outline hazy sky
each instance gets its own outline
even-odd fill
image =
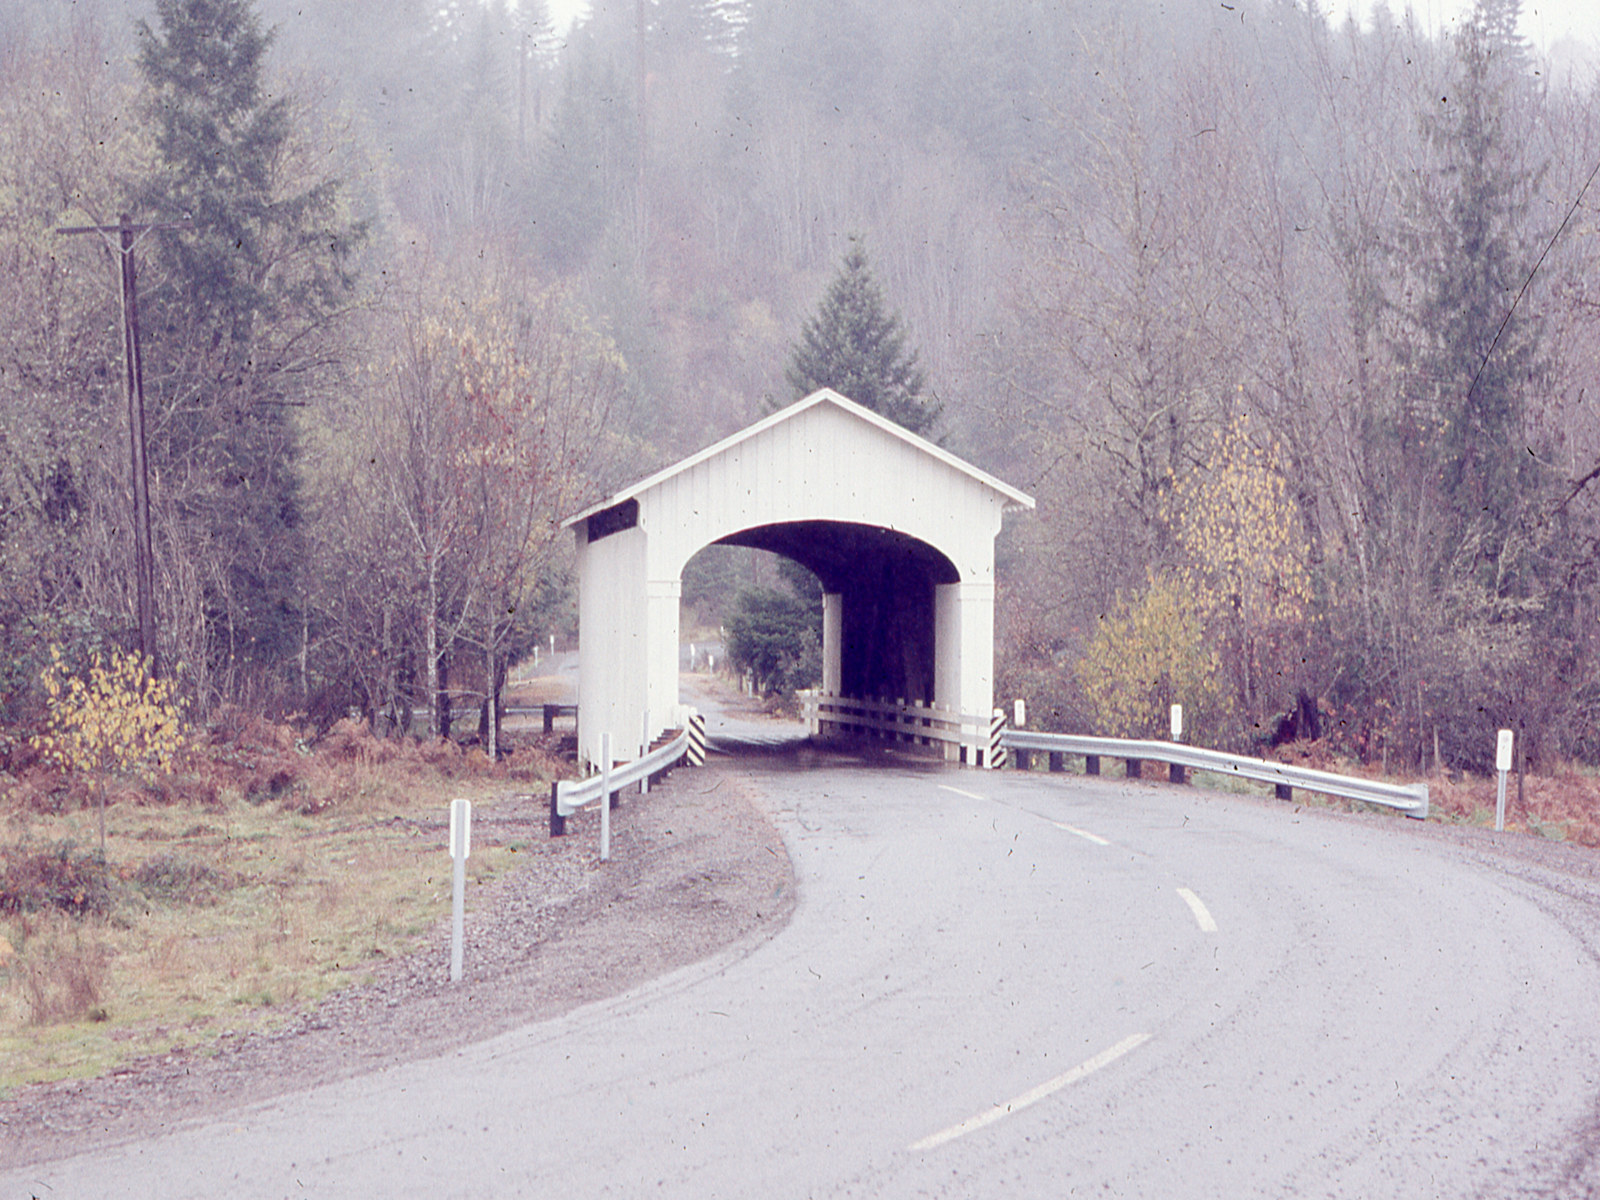
[[[1564,37],[1571,36],[1600,46],[1600,4],[1595,0],[1524,0],[1522,14],[1522,34],[1536,46],[1544,50]],[[1424,26],[1432,28],[1447,27],[1463,19],[1472,7],[1472,0],[1411,0],[1410,5]],[[1323,0],[1328,11],[1353,11],[1364,17],[1373,5],[1372,0]],[[1389,0],[1391,9],[1402,14],[1408,6],[1405,0]]]
[[[565,31],[574,19],[588,10],[588,0],[547,0],[547,9],[558,30]]]
[[[1522,33],[1539,48],[1546,49],[1563,37],[1572,36],[1600,47],[1600,0],[1523,0]],[[1472,6],[1472,0],[1411,0],[1411,6],[1425,26],[1437,28],[1458,22]],[[589,0],[548,0],[549,12],[559,28],[565,29],[573,19],[588,10]],[[1372,5],[1372,0],[1322,0],[1329,11],[1354,11],[1364,17]],[[1389,0],[1390,7],[1399,14],[1408,7],[1406,0]]]

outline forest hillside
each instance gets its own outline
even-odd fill
[[[82,0],[12,0],[0,18],[0,720],[17,755],[49,716],[45,676],[142,643],[136,535],[148,529],[150,655],[193,720],[233,707],[327,724],[353,707],[381,729],[442,732],[501,690],[509,664],[575,622],[561,517],[784,403],[801,328],[856,246],[899,319],[945,445],[1039,497],[1001,541],[997,690],[1059,729],[1157,733],[1175,701],[1211,745],[1249,750],[1273,738],[1287,713],[1338,753],[1410,769],[1482,767],[1502,726],[1535,762],[1600,762],[1600,454],[1596,76],[1576,47],[1544,57],[1521,36],[1519,0],[1480,0],[1470,21],[1440,38],[1381,5],[1367,27],[1332,23],[1315,4],[907,0],[597,0],[589,17],[558,37],[540,0]],[[132,490],[118,266],[124,239],[137,265],[149,498]]]

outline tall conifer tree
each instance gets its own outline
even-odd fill
[[[939,419],[941,407],[924,393],[925,378],[898,315],[889,310],[882,290],[872,272],[861,239],[854,238],[816,313],[803,324],[799,342],[793,348],[785,376],[797,400],[822,387],[830,387],[852,400],[899,423],[913,433],[927,436]]]
[[[1549,685],[1541,676],[1570,652],[1572,614],[1561,550],[1548,517],[1554,481],[1532,412],[1552,373],[1552,345],[1542,321],[1533,272],[1553,228],[1537,229],[1533,206],[1545,168],[1532,155],[1526,112],[1538,84],[1516,29],[1520,0],[1479,0],[1452,44],[1448,76],[1428,101],[1422,126],[1433,151],[1432,168],[1418,175],[1401,246],[1410,261],[1395,353],[1401,370],[1393,408],[1370,427],[1367,452],[1375,466],[1368,529],[1381,588],[1372,663],[1379,665],[1398,728],[1419,752],[1441,752],[1448,761],[1481,763],[1497,727],[1521,720]]]
[[[1542,386],[1550,368],[1541,323],[1531,304],[1517,302],[1538,254],[1529,223],[1531,203],[1544,168],[1528,161],[1524,139],[1517,133],[1517,110],[1530,84],[1526,51],[1516,32],[1520,0],[1479,0],[1456,41],[1450,90],[1440,98],[1427,130],[1440,158],[1433,186],[1421,195],[1413,246],[1422,265],[1419,294],[1403,356],[1409,363],[1409,407],[1430,445],[1449,528],[1442,530],[1447,547],[1468,536],[1481,545],[1480,560],[1491,568],[1486,580],[1509,578],[1499,558],[1509,533],[1541,489],[1541,467],[1529,454],[1525,418],[1528,399]]]
[[[156,408],[151,462],[169,484],[182,534],[205,544],[189,548],[201,566],[211,675],[224,694],[244,682],[236,668],[281,666],[296,652],[302,632],[298,596],[303,550],[293,409],[311,401],[339,356],[330,352],[329,330],[354,288],[348,261],[364,230],[341,214],[339,180],[296,167],[297,132],[290,99],[270,92],[264,71],[272,34],[262,28],[251,0],[156,0],[156,26],[142,20],[135,28],[157,154],[157,168],[135,199],[142,215],[191,216],[194,229],[163,238],[146,308],[150,333],[145,365]]]

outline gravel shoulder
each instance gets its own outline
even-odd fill
[[[590,810],[569,819],[566,838],[548,839],[547,796],[520,796],[482,810],[474,838],[527,842],[526,860],[514,873],[469,895],[463,981],[448,983],[448,927],[440,927],[424,951],[386,964],[372,981],[345,989],[296,1014],[271,1034],[226,1034],[205,1048],[138,1061],[103,1077],[27,1087],[0,1103],[0,1166],[13,1167],[137,1140],[250,1104],[451,1050],[612,995],[733,945],[757,946],[784,926],[795,905],[794,877],[782,839],[756,806],[755,785],[736,768],[714,763],[702,770],[678,769],[646,797],[626,793],[614,817],[612,859],[598,863],[598,811]]]

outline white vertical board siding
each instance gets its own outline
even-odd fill
[[[651,738],[672,724],[679,700],[678,687],[681,581],[674,580],[648,580],[646,586],[646,621],[647,635],[645,651],[648,662],[648,674],[644,681],[649,712],[649,734]],[[633,728],[640,729],[637,720]],[[636,738],[635,734],[630,736],[630,742]]]
[[[611,732],[615,746],[625,747],[635,740],[641,727],[645,692],[644,664],[647,647],[646,533],[641,525],[589,543],[586,522],[576,526],[579,580],[603,582],[600,586],[580,586],[579,724],[580,756],[591,764],[599,761],[601,733]]]
[[[961,712],[988,715],[993,707],[993,640],[994,586],[992,582],[963,582],[955,585],[958,589],[960,651],[958,669]]]
[[[753,527],[803,521],[834,521],[874,526],[913,536],[942,553],[956,568],[961,582],[935,588],[935,702],[987,717],[992,705],[994,576],[993,543],[1006,509],[1032,507],[1031,499],[829,391],[815,394],[570,520],[577,536],[580,589],[580,750],[591,762],[598,758],[600,733],[610,731],[620,748],[636,744],[647,708],[652,735],[670,724],[677,704],[680,580],[686,561],[709,543]],[[586,517],[630,497],[639,503],[639,526],[588,544]],[[830,669],[836,687],[839,676],[836,644]]]

